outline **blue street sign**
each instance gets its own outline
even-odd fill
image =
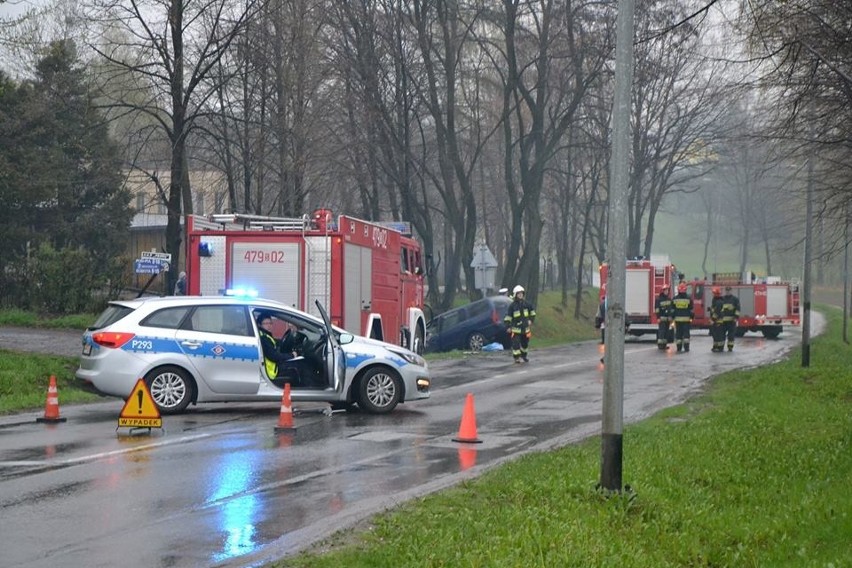
[[[158,274],[163,271],[168,269],[168,262],[161,259],[149,258],[135,259],[135,274]]]

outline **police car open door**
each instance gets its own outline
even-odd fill
[[[325,325],[326,341],[326,351],[328,355],[325,359],[326,361],[326,368],[329,384],[335,391],[339,391],[343,386],[345,375],[345,359],[344,354],[326,311],[319,300],[316,300],[316,305]]]

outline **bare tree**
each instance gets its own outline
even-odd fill
[[[115,76],[125,81],[127,75],[135,81],[135,94],[144,94],[145,102],[128,102],[129,97],[117,97],[108,104],[112,110],[146,114],[160,127],[171,145],[167,205],[166,247],[173,259],[168,284],[169,290],[176,278],[181,249],[181,213],[192,213],[192,203],[188,172],[187,140],[203,111],[206,101],[216,93],[203,83],[211,75],[241,29],[258,8],[259,1],[249,0],[237,7],[229,0],[216,0],[202,4],[191,0],[139,0],[128,3],[116,0],[94,0],[89,6],[87,17],[101,26],[102,34],[91,46],[101,58],[110,64],[114,73],[103,73],[100,79],[106,86]]]

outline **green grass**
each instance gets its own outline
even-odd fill
[[[39,314],[17,309],[4,309],[0,311],[0,326],[12,326],[36,328],[44,328],[65,329],[82,330],[91,325],[97,318],[97,314],[76,314],[60,316],[52,316],[48,314]]]
[[[811,366],[803,370],[798,350],[785,362],[752,370],[727,373],[713,381],[704,395],[624,429],[624,492],[607,496],[595,490],[600,468],[600,440],[596,438],[552,452],[529,455],[444,492],[416,500],[391,513],[374,517],[363,530],[339,534],[318,546],[324,554],[305,554],[270,565],[276,567],[457,567],[582,567],[593,566],[636,567],[697,566],[712,567],[851,567],[852,503],[852,351],[840,338],[841,315],[828,308],[829,332],[811,343]]]
[[[19,353],[0,350],[0,414],[44,408],[50,375],[56,376],[60,407],[64,404],[96,401],[101,399],[99,396],[79,389],[74,383],[74,372],[78,364],[77,358],[34,354]]]

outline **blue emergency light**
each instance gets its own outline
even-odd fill
[[[254,289],[244,288],[230,288],[225,290],[225,295],[227,296],[247,298],[254,298],[258,296],[258,291]]]

